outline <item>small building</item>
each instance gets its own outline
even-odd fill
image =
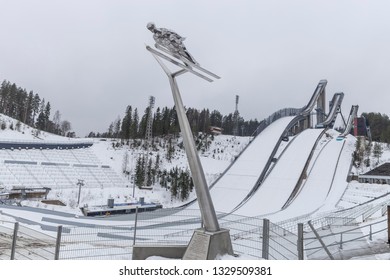
[[[223,129],[219,127],[214,126],[210,126],[209,129],[211,134],[215,135],[219,135],[222,134]]]
[[[390,163],[385,163],[364,174],[358,176],[358,180],[360,183],[381,184],[389,184],[390,186]]]

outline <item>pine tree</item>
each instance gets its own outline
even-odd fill
[[[152,163],[152,159],[150,158],[148,163],[147,170],[147,178],[145,178],[146,180],[146,186],[151,186],[153,182],[153,176]]]
[[[141,187],[143,186],[145,180],[144,163],[144,158],[140,156],[141,157],[138,157],[135,169],[135,182],[136,186]]]
[[[121,129],[121,133],[122,139],[127,140],[131,139],[130,138],[130,129],[132,121],[132,108],[131,106],[127,106],[126,111],[126,113],[122,121]]]
[[[177,198],[179,193],[178,180],[178,169],[179,168],[175,167],[170,171],[171,182],[171,186],[170,189],[171,195],[173,198]]]
[[[383,152],[382,146],[377,142],[375,142],[373,149],[373,155],[377,160],[376,164],[380,163],[379,162],[380,157],[382,156]]]
[[[136,139],[138,136],[138,132],[139,120],[138,111],[136,107],[134,110],[132,121],[130,128],[130,136],[132,139]]]

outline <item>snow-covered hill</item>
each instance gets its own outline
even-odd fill
[[[137,200],[142,197],[147,201],[157,201],[165,207],[171,207],[180,205],[195,197],[194,191],[190,193],[188,198],[184,200],[179,198],[172,197],[169,188],[163,187],[157,179],[152,185],[152,190],[142,190],[134,186],[134,182],[129,174],[134,174],[137,160],[146,155],[143,140],[137,139],[123,145],[119,139],[80,139],[68,138],[37,130],[19,122],[14,119],[4,115],[0,115],[0,142],[38,141],[52,142],[93,141],[93,145],[89,148],[98,159],[102,165],[110,166],[124,180],[125,185],[105,189],[101,188],[94,190],[89,189],[81,191],[80,205],[97,205],[106,204],[108,198],[114,198],[117,203]],[[206,137],[201,135],[197,140],[200,157],[208,183],[211,184],[229,165],[234,159],[250,142],[251,137],[239,137],[224,135]],[[188,170],[188,164],[183,146],[181,137],[172,137],[170,138],[153,138],[153,145],[149,150],[149,157],[155,167],[157,158],[159,169],[169,171],[176,167],[182,170]],[[67,206],[58,206],[43,204],[37,201],[24,201],[23,205],[77,213],[80,211],[76,203],[78,188],[76,184],[66,189],[52,189],[47,199],[61,199]]]

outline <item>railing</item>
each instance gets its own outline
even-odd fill
[[[387,231],[387,218],[379,221],[362,226],[349,226],[333,227],[319,230],[318,232],[322,240],[334,259],[348,259],[356,255],[355,249],[358,243],[359,250],[369,252],[371,246],[367,240],[372,241],[374,235],[382,234]],[[308,259],[328,259],[328,256],[324,252],[324,248],[319,243],[317,238],[308,234],[305,237],[305,252]],[[353,242],[353,246],[349,246],[352,244]]]
[[[160,211],[139,213],[126,216],[130,224],[118,226],[103,226],[90,224],[83,226],[45,226],[46,230],[51,230],[53,234],[45,234],[14,222],[0,221],[0,259],[57,259],[108,260],[131,259],[134,244],[184,245],[188,244],[194,230],[201,227],[201,219],[197,210],[188,210],[180,211],[172,209],[163,209]],[[317,234],[307,226],[307,221],[311,216],[303,216],[292,219],[279,224],[273,224],[267,219],[219,213],[218,217],[221,227],[229,229],[233,247],[235,254],[247,256],[259,259],[294,260],[306,258],[311,259],[329,259],[329,254],[336,259],[350,258],[353,252],[347,249],[359,247],[370,250],[367,240],[373,240],[373,236],[382,236],[387,228],[386,219],[381,217],[379,221],[361,225],[355,221],[357,217],[372,211],[373,205],[367,205],[341,213],[325,213],[323,217],[311,220]],[[386,201],[382,201],[374,207],[378,214],[385,214],[384,207]],[[47,224],[50,220],[42,220]],[[324,245],[329,253],[325,253]]]
[[[60,148],[80,148],[89,147],[93,145],[93,141],[89,140],[84,140],[86,139],[80,140],[74,139],[72,138],[67,141],[61,140],[31,140],[9,139],[0,139],[0,148],[8,149],[31,148],[55,149]]]
[[[280,109],[261,121],[259,125],[256,129],[252,134],[251,136],[256,136],[260,134],[263,131],[271,124],[277,120],[283,117],[294,116],[298,115],[301,111],[303,109],[289,108],[283,108],[285,109]]]
[[[0,221],[0,259],[21,260],[47,260],[54,259],[54,255],[56,246],[56,238],[54,237],[21,225],[17,222],[15,223]]]

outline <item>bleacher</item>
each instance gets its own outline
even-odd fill
[[[83,147],[83,148],[61,149],[63,148],[52,149],[30,148],[24,149],[4,148],[0,149],[0,186],[10,189],[14,187],[45,187],[53,189],[75,188],[79,179],[84,180],[84,188],[91,188],[124,187],[126,183],[110,166],[101,164],[101,163],[90,147]]]

